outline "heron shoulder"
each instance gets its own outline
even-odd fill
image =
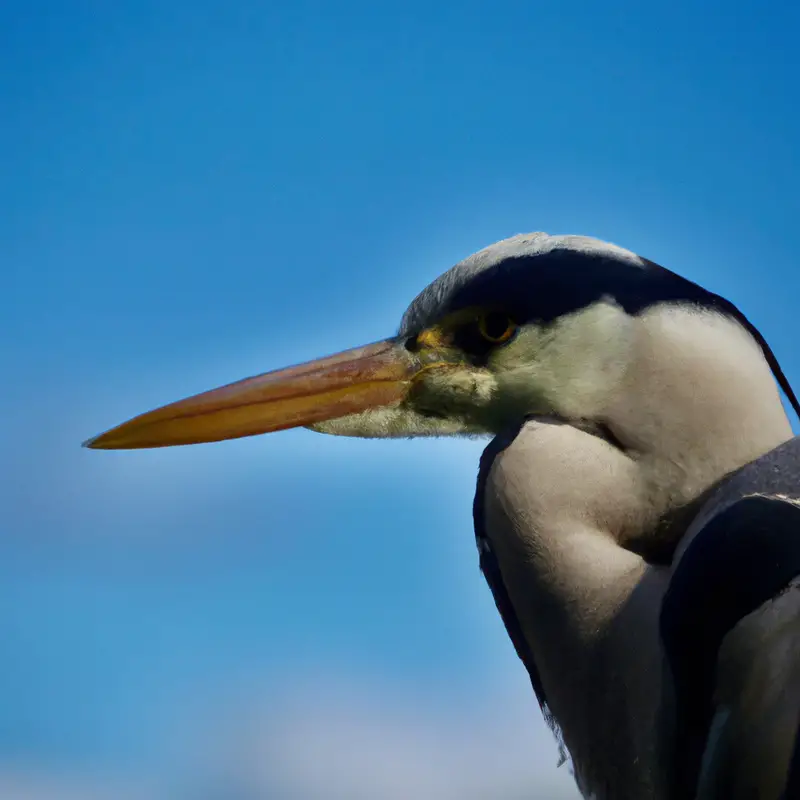
[[[678,561],[663,602],[660,622],[661,634],[674,687],[675,778],[681,791],[695,791],[698,781],[704,787],[702,797],[777,796],[785,782],[800,718],[800,689],[795,678],[800,664],[800,505],[792,497],[751,494],[724,507],[698,531]],[[768,783],[774,791],[761,795]]]

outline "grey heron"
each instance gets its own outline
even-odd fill
[[[589,237],[534,234],[513,236],[472,255],[440,276],[410,304],[394,337],[299,366],[255,376],[145,413],[89,441],[91,449],[121,449],[193,444],[304,426],[326,433],[362,437],[485,435],[493,437],[481,460],[473,510],[481,570],[547,720],[569,753],[580,792],[597,800],[800,798],[800,755],[796,754],[800,701],[800,451],[781,401],[781,388],[797,412],[800,406],[767,342],[733,303],[630,251]]]

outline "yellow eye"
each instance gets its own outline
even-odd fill
[[[482,313],[478,319],[478,329],[482,337],[489,342],[495,344],[499,344],[507,341],[513,336],[516,331],[517,327],[516,323],[507,315],[501,312],[491,311],[490,312]]]

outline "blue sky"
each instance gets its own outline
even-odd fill
[[[0,11],[0,328],[3,338],[0,444],[0,784],[6,797],[58,799],[93,791],[147,798],[354,800],[437,800],[572,796],[519,665],[476,568],[470,506],[481,442],[350,442],[298,431],[222,444],[154,452],[98,453],[79,449],[84,438],[161,403],[241,377],[379,338],[394,330],[408,301],[439,272],[480,247],[517,232],[584,233],[615,241],[727,295],[761,327],[796,386],[800,382],[793,300],[800,288],[794,231],[800,211],[797,8],[788,3],[742,4],[539,3],[193,2],[11,2]]]

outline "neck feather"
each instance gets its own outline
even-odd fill
[[[714,312],[661,306],[636,318],[631,360],[623,380],[602,414],[605,424],[640,464],[644,478],[659,490],[664,511],[692,500],[717,480],[791,438],[793,434],[770,369],[757,343],[735,320]]]

